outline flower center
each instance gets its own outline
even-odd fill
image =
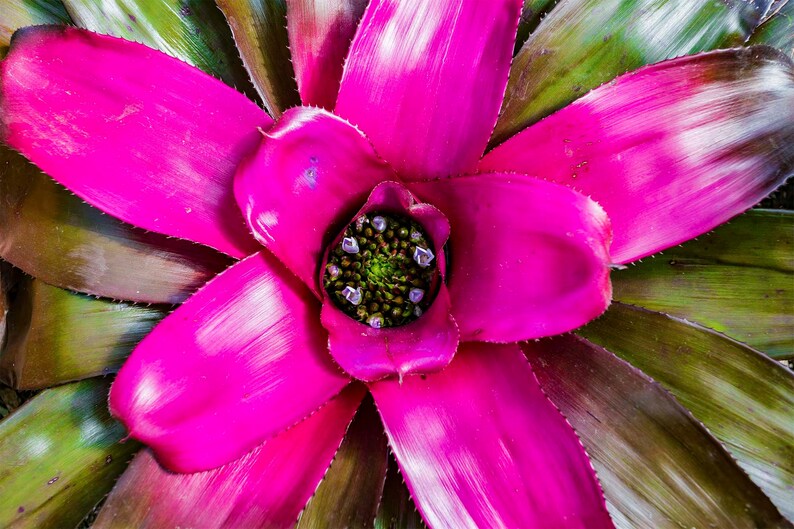
[[[330,251],[323,277],[324,288],[335,304],[350,317],[374,328],[384,328],[404,325],[419,318],[431,304],[435,295],[437,268],[431,242],[420,225],[405,216],[374,212],[360,217],[346,228],[338,245]]]

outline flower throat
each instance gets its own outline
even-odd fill
[[[330,250],[323,277],[324,288],[335,304],[351,318],[375,328],[384,328],[404,325],[417,319],[431,304],[435,296],[436,262],[431,243],[421,226],[409,218],[393,214],[372,213],[360,217],[346,228],[339,243]]]

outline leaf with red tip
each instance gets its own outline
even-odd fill
[[[730,527],[735,528],[782,527],[786,524],[777,510],[704,427],[654,381],[604,349],[572,334],[547,340],[522,344],[544,391],[571,423],[591,457],[616,526],[623,528],[652,527],[656,529],[679,529],[683,527]]]
[[[254,85],[271,116],[277,119],[286,108],[301,104],[290,58],[289,41],[287,26],[287,7],[286,0],[216,0],[231,28],[237,48]]]
[[[150,446],[164,465],[175,471],[192,472],[214,468],[238,458],[263,442],[311,414],[346,386],[350,380],[333,362],[328,352],[328,337],[319,322],[319,304],[307,288],[269,253],[263,251],[237,263],[211,281],[165,319],[138,345],[117,376],[109,400],[112,413],[124,422],[132,436]]]
[[[376,513],[383,490],[388,464],[388,453],[386,439],[379,416],[371,398],[365,398],[347,432],[344,440],[316,492],[302,513],[296,529],[304,529],[345,527],[354,528],[371,526]]]
[[[304,105],[320,106],[328,110],[333,110],[336,100],[345,60],[351,43],[368,0],[287,0],[287,17],[291,55],[301,99]]]
[[[25,389],[45,388],[66,382],[114,372],[118,370],[133,348],[165,315],[166,309],[149,306],[141,306],[95,298],[61,289],[26,276],[18,281],[12,293],[12,303],[8,315],[8,338],[0,357],[0,381],[16,388]]]
[[[794,505],[791,501],[791,492],[794,488],[794,430],[794,373],[764,355],[712,331],[669,316],[621,304],[616,302],[602,317],[579,331],[587,339],[602,346],[633,364],[665,387],[724,445],[750,477],[769,497],[785,516],[794,519]]]
[[[249,94],[252,88],[246,72],[241,62],[226,21],[214,2],[202,0],[63,0],[67,10],[77,26],[97,32],[117,36],[127,40],[139,42],[187,62],[216,77],[222,79],[225,83]]]
[[[199,527],[203,529],[262,527],[270,529],[291,528],[328,468],[364,393],[361,387],[354,384],[311,416],[290,429],[271,439],[239,459],[217,469],[189,474],[171,473],[161,467],[148,449],[139,454],[113,490],[92,528],[96,529],[125,528],[154,529],[177,527]]]
[[[18,150],[55,179],[99,209],[142,228],[199,242],[237,257],[249,255],[258,247],[246,228],[232,195],[232,178],[237,164],[261,137],[257,128],[267,128],[272,122],[264,112],[238,92],[189,65],[143,45],[72,28],[40,26],[17,32],[7,58],[0,64],[0,132],[5,143]]]
[[[592,529],[613,527],[591,465],[574,431],[543,393],[526,359],[517,345],[473,344],[463,345],[450,365],[442,371],[422,376],[409,376],[402,380],[385,380],[371,384],[370,388],[383,420],[389,441],[414,499],[428,524],[435,529],[470,527],[550,527]]]
[[[60,0],[36,0],[32,2],[28,0],[3,0],[2,11],[0,18],[0,59],[4,56],[8,48],[12,35],[16,30],[25,26],[47,24],[70,24],[71,20]]]
[[[794,69],[790,60],[768,46],[712,52],[658,63],[621,77],[593,91],[552,116],[518,134],[485,156],[480,165],[480,171],[515,171],[564,184],[592,197],[605,209],[612,222],[615,237],[610,252],[614,263],[630,262],[691,239],[719,225],[756,204],[785,180],[794,171]]]
[[[0,527],[47,529],[59,529],[76,526],[91,508],[107,494],[139,446],[136,442],[120,442],[124,436],[124,428],[108,415],[106,402],[109,380],[92,379],[47,390],[37,395],[0,423]]]
[[[483,153],[496,119],[506,83],[522,0],[465,0],[454,2],[431,0],[372,0],[366,10],[350,49],[345,65],[335,112],[361,128],[374,145],[377,151],[407,181],[471,171]]]
[[[794,1],[788,0],[774,0],[768,14],[762,22],[753,33],[749,41],[750,44],[765,44],[778,48],[787,54],[790,58],[794,59]]]
[[[783,358],[794,356],[794,217],[794,212],[753,209],[698,239],[667,250],[661,255],[613,273],[614,299],[696,322],[726,334],[774,357]]]
[[[231,263],[231,259],[207,247],[138,229],[107,215],[87,204],[55,182],[18,154],[0,144],[0,256],[25,272],[60,287],[106,297],[150,303],[179,303]]]
[[[611,238],[609,219],[595,202],[569,188],[522,175],[491,173],[415,183],[411,187],[422,199],[438,207],[449,219],[451,226],[451,266],[449,274],[449,289],[452,300],[452,313],[460,329],[461,339],[505,343],[548,336],[572,330],[592,320],[605,310],[611,298],[608,251]]]
[[[494,135],[494,142],[500,142],[600,85],[628,71],[670,58],[744,43],[773,0],[727,0],[723,1],[687,0],[560,0],[529,38],[513,61],[504,101]]]

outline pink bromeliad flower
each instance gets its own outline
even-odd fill
[[[362,17],[338,80],[320,70],[297,69],[303,105],[287,110],[275,122],[243,95],[189,65],[141,45],[72,28],[40,27],[19,32],[1,69],[2,139],[91,205],[141,228],[207,245],[239,259],[175,310],[144,339],[121,369],[110,393],[110,408],[136,438],[149,446],[163,466],[179,474],[206,471],[209,492],[231,497],[218,517],[230,526],[291,525],[323,476],[366,390],[372,394],[401,471],[424,519],[433,527],[612,527],[594,471],[573,429],[542,392],[525,355],[535,339],[570,332],[603,314],[611,300],[610,267],[637,260],[706,232],[755,204],[787,176],[769,150],[792,138],[793,79],[790,62],[769,48],[729,50],[668,61],[626,74],[489,150],[506,87],[522,4],[520,0],[464,1],[439,10],[432,2],[371,1]],[[715,138],[708,129],[730,112],[736,126]],[[747,127],[761,127],[742,148]],[[72,72],[96,72],[89,84]]]

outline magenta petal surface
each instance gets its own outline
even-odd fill
[[[518,21],[523,4],[522,0],[463,0],[455,2],[432,0],[372,0],[368,6],[352,44],[345,66],[335,112],[362,128],[380,154],[407,180],[472,171],[483,152],[495,124],[507,81]]]
[[[516,345],[470,344],[463,345],[451,364],[443,371],[422,377],[410,376],[401,381],[388,380],[371,384],[370,388],[382,417],[391,447],[419,509],[430,526],[436,529],[476,528],[481,527],[595,529],[612,527],[596,477],[585,452],[571,427],[542,391],[528,363]]]
[[[298,107],[287,111],[273,128],[265,133],[257,150],[241,164],[235,177],[234,190],[238,204],[254,236],[312,289],[319,293],[318,276],[322,254],[330,240],[351,221],[353,214],[366,200],[368,195],[377,184],[394,177],[393,171],[378,157],[365,137],[349,123],[321,109]]]
[[[190,472],[214,468],[239,457],[265,440],[306,417],[340,391],[349,381],[333,363],[327,352],[327,335],[319,323],[319,306],[312,294],[273,257],[263,252],[245,259],[219,275],[159,324],[137,347],[122,368],[111,389],[110,406],[112,413],[126,425],[132,437],[149,444],[163,464],[172,470]]]
[[[593,91],[553,115],[513,137],[483,158],[480,171],[516,171],[571,186],[599,202],[609,214],[616,234],[611,251],[614,262],[625,263],[644,257],[702,234],[756,204],[790,175],[794,164],[794,76],[790,60],[768,47],[717,51],[659,63],[625,75]]]
[[[42,26],[23,30],[15,35],[10,51],[0,67],[0,132],[3,140],[83,199],[111,215],[145,229],[199,242],[237,257],[248,255],[258,249],[237,209],[232,192],[232,180],[237,163],[259,141],[258,127],[267,128],[272,122],[263,111],[231,87],[174,58],[139,44],[70,27]]]
[[[408,373],[424,373],[436,371],[445,367],[453,358],[459,342],[459,335],[456,323],[450,312],[450,300],[447,288],[443,281],[446,264],[443,247],[449,237],[450,227],[444,215],[431,205],[418,203],[408,190],[397,182],[387,182],[375,187],[366,204],[356,216],[371,211],[384,211],[403,214],[419,222],[433,242],[441,279],[438,286],[439,291],[432,305],[421,317],[406,325],[388,328],[376,329],[352,319],[334,305],[323,290],[322,324],[329,331],[329,345],[330,353],[341,367],[355,378],[366,381],[372,381],[395,375],[400,378]]]
[[[313,105],[332,110],[335,104],[346,56],[360,19],[367,4],[367,0],[287,0],[287,16],[289,36],[290,53],[301,98],[304,105]]]
[[[407,325],[385,329],[374,329],[349,317],[330,302],[325,303],[322,310],[322,323],[329,331],[329,349],[336,362],[347,372],[359,380],[372,381],[391,376],[401,377],[409,373],[426,373],[442,369],[452,360],[458,345],[458,329],[449,313],[450,301],[446,287],[442,286],[432,306],[418,319]]]
[[[292,528],[302,510],[326,472],[338,448],[364,393],[360,386],[351,386],[302,422],[273,438],[231,463],[210,471],[188,474],[171,473],[161,467],[147,450],[139,454],[115,487],[97,521],[98,527],[135,527],[141,529],[158,529],[178,527],[207,529],[230,528]]]
[[[423,199],[435,205],[444,212],[452,226],[450,246],[452,255],[449,282],[454,317],[458,324],[462,341],[512,342],[563,333],[579,327],[602,313],[611,301],[611,285],[609,277],[609,247],[611,232],[609,220],[603,210],[593,201],[569,188],[523,175],[507,174],[482,174],[412,184],[412,189]]]

